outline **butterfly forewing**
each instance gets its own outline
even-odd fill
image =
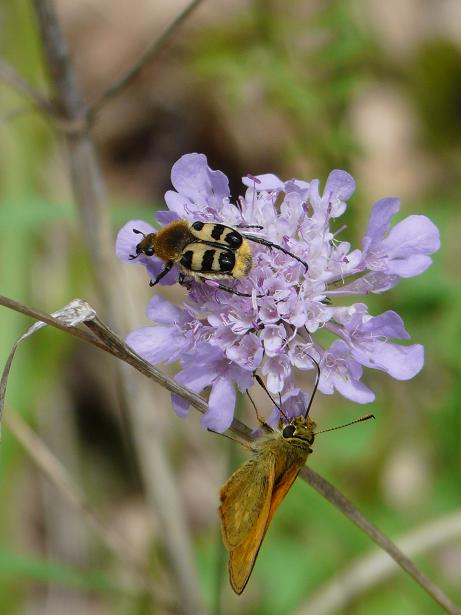
[[[222,487],[220,495],[221,499],[220,512],[223,541],[226,547],[230,551],[245,541],[249,535],[253,533],[255,525],[263,518],[265,522],[269,513],[271,496],[274,480],[274,473],[275,461],[273,457],[266,459],[263,470],[257,456],[249,460],[238,469]]]
[[[275,470],[275,458],[271,455],[267,455],[262,465],[258,457],[251,459],[232,475],[221,491],[221,503],[220,512],[222,524],[222,532],[224,544],[229,551],[229,572],[231,585],[235,592],[240,594],[246,585],[252,570],[268,525]]]

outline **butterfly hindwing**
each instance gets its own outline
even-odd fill
[[[285,471],[283,475],[283,480],[280,480],[274,487],[272,491],[269,514],[267,522],[268,526],[275,512],[294,482],[302,466],[296,463],[292,463]]]

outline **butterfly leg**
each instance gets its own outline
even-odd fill
[[[288,422],[288,418],[283,411],[281,403],[281,397],[280,400],[280,405],[276,402],[267,388],[262,378],[256,373],[254,373],[254,376],[259,385],[260,385],[280,412],[280,413]]]
[[[273,430],[266,422],[264,418],[260,415],[256,405],[247,388],[246,393],[253,407],[258,421],[264,431],[271,433]]]

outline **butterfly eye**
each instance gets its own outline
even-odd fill
[[[287,425],[283,430],[282,434],[284,438],[288,438],[293,437],[294,434],[296,429],[295,426],[290,424],[291,425]]]

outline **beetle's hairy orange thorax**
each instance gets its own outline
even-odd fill
[[[156,235],[154,245],[155,255],[165,261],[175,261],[179,259],[184,249],[194,238],[190,230],[190,225],[188,221],[184,220],[177,220],[172,222],[162,229]]]

